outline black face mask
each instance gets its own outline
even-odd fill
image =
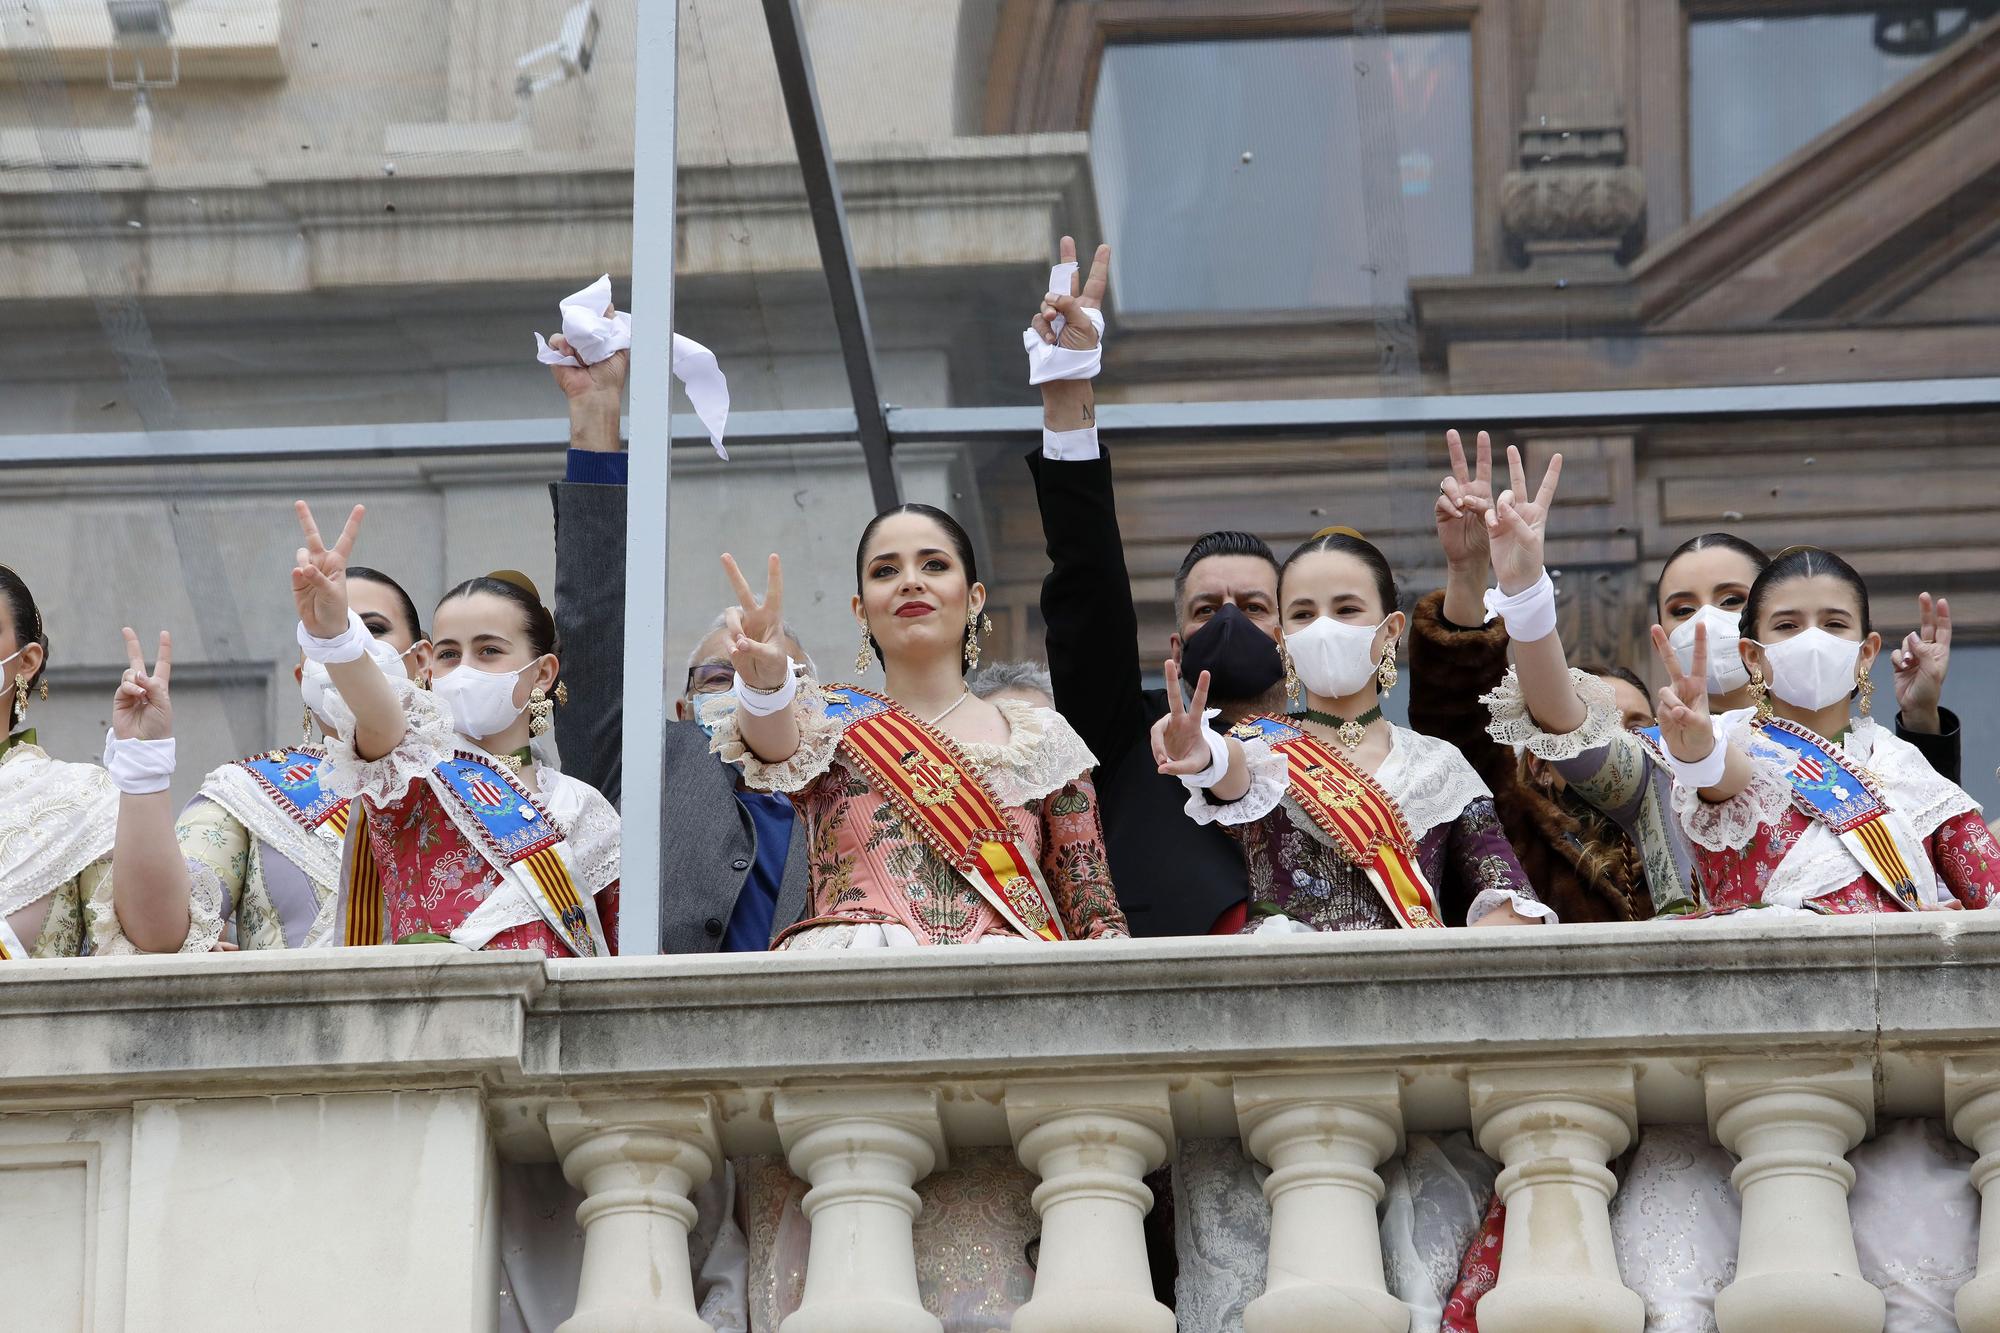
[[[1207,624],[1183,641],[1181,676],[1191,687],[1204,670],[1210,674],[1210,699],[1219,702],[1247,702],[1261,699],[1284,675],[1277,644],[1267,632],[1248,619],[1234,604],[1224,603]]]

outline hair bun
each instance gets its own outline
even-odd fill
[[[491,571],[486,578],[516,586],[538,602],[542,600],[535,584],[527,575],[517,570],[508,569]]]

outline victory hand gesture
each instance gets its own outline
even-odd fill
[[[347,630],[349,609],[346,585],[346,569],[366,508],[356,504],[331,549],[325,546],[309,506],[302,500],[295,502],[295,510],[307,544],[296,551],[292,582],[299,618],[309,632],[319,638],[335,638]]]
[[[1919,595],[1920,628],[1910,633],[1892,656],[1895,694],[1905,722],[1934,713],[1938,706],[1949,662],[1952,628],[1948,602],[1942,598],[1934,600],[1927,591]]]
[[[129,664],[114,695],[112,722],[112,733],[120,740],[158,740],[173,736],[169,683],[171,670],[171,636],[166,630],[160,633],[156,664],[151,672],[147,671],[137,635],[129,626],[122,632]]]
[[[1111,247],[1102,243],[1095,252],[1087,278],[1081,281],[1072,273],[1069,291],[1047,293],[1031,324],[1046,343],[1054,343],[1071,350],[1086,351],[1098,345],[1099,337],[1095,327],[1084,313],[1085,309],[1101,309],[1107,288]],[[1076,247],[1073,237],[1063,236],[1058,249],[1061,263],[1076,263]],[[1066,322],[1060,334],[1055,333],[1053,320],[1060,315]]]
[[[730,635],[728,651],[733,666],[748,688],[769,692],[784,686],[789,657],[781,640],[782,610],[782,576],[779,556],[773,554],[769,557],[766,595],[760,600],[753,592],[732,556],[726,553],[720,558],[740,604],[725,611],[725,627]]]
[[[1562,464],[1561,454],[1553,455],[1539,489],[1532,500],[1525,500],[1527,478],[1518,447],[1508,446],[1510,488],[1495,499],[1486,519],[1492,563],[1500,591],[1511,596],[1525,591],[1540,578],[1544,567],[1544,537],[1549,513],[1552,507]]]
[[[1183,706],[1179,663],[1169,659],[1165,664],[1166,693],[1170,711],[1155,723],[1151,735],[1153,752],[1160,772],[1178,777],[1191,777],[1209,768],[1214,759],[1204,737],[1207,730],[1205,716],[1210,676],[1205,670],[1198,678],[1191,703]]]
[[[556,364],[550,366],[553,378],[568,399],[573,400],[597,397],[622,398],[629,372],[630,354],[628,350],[622,350],[593,365],[579,366]],[[547,339],[550,348],[578,360],[582,360],[561,333]],[[606,307],[603,315],[608,319],[617,314],[615,303]]]
[[[1482,430],[1476,437],[1476,464],[1469,470],[1460,434],[1455,430],[1448,430],[1446,438],[1453,473],[1443,480],[1435,505],[1436,528],[1449,568],[1470,569],[1487,564],[1490,558],[1486,518],[1493,499],[1490,434]]]
[[[1668,682],[1658,693],[1656,714],[1663,738],[1671,754],[1684,763],[1695,763],[1708,757],[1717,741],[1711,726],[1707,692],[1708,639],[1706,625],[1697,622],[1690,666],[1684,672],[1664,627],[1656,624],[1651,631],[1653,645]]]

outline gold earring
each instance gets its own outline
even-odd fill
[[[311,746],[314,721],[313,715],[310,708],[304,708],[303,714],[301,746]]]
[[[1756,716],[1760,722],[1769,720],[1775,715],[1768,694],[1768,688],[1758,667],[1752,664],[1749,668],[1749,695],[1753,702],[1756,710]]]
[[[557,706],[566,708],[569,703],[569,694],[565,682],[557,681],[552,696]]]
[[[855,661],[855,672],[857,676],[865,674],[873,663],[872,639],[865,621],[861,624],[861,640]]]
[[[30,688],[30,684],[25,676],[17,676],[14,686],[15,704],[15,713],[18,721],[25,721],[27,714]]]
[[[45,678],[39,684],[38,690],[39,698],[45,702],[49,699],[49,686]]]
[[[976,670],[980,660],[981,650],[979,639],[979,616],[969,619],[966,627],[963,656],[966,671]]]
[[[1386,694],[1393,690],[1399,679],[1399,675],[1395,657],[1395,649],[1393,644],[1387,648],[1376,673],[1380,694]]]
[[[1865,672],[1857,673],[1857,688],[1859,696],[1859,711],[1862,717],[1870,716],[1874,687],[1872,681]]]
[[[1280,636],[1278,644],[1283,669],[1283,687],[1288,701],[1302,698],[1302,685],[1284,638]]]
[[[545,734],[551,729],[551,716],[554,706],[543,687],[537,686],[531,691],[528,709],[530,716],[530,736],[540,736]]]

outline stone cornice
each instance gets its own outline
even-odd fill
[[[281,174],[221,164],[91,173],[85,190],[58,189],[44,172],[0,175],[0,242],[15,259],[0,277],[0,301],[74,299],[102,293],[85,279],[84,262],[132,273],[138,298],[264,295],[389,287],[564,280],[586,271],[630,271],[632,195],[630,161],[513,154],[398,163],[392,176],[380,161],[323,162]],[[860,261],[864,267],[909,269],[1045,262],[1059,226],[1096,234],[1085,135],[1016,136],[856,148],[838,166]],[[679,184],[681,276],[818,272],[819,260],[796,162],[772,160],[717,164],[683,163]]]
[[[474,1081],[509,1099],[670,1089],[721,1092],[740,1117],[786,1085],[932,1082],[970,1089],[1023,1078],[1159,1073],[1224,1091],[1235,1073],[1399,1067],[1411,1086],[1412,1124],[1464,1122],[1466,1070],[1627,1060],[1638,1065],[1641,1113],[1697,1118],[1703,1062],[1749,1056],[1878,1057],[1888,1102],[1941,1103],[1941,1060],[1991,1043],[2000,1000],[2000,924],[1969,916],[1574,927],[1552,930],[1082,943],[1047,949],[637,958],[588,963],[467,954],[443,945],[272,957],[253,954],[32,962],[0,970],[0,1095],[14,1105],[284,1086],[374,1087]]]

